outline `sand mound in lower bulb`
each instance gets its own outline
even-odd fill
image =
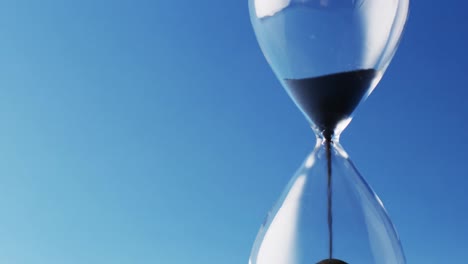
[[[318,264],[347,264],[349,263],[336,259],[325,259],[327,260],[323,260],[317,263]]]

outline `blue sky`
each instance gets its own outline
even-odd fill
[[[0,227],[0,263],[18,264],[99,263],[231,264],[246,263],[257,231],[264,217],[296,169],[314,145],[314,137],[305,120],[281,87],[261,54],[250,24],[246,1],[242,1],[48,0],[41,1],[5,0],[0,3]],[[468,242],[467,210],[468,206],[466,155],[468,129],[466,100],[468,77],[464,63],[468,59],[467,4],[459,1],[415,1],[411,3],[410,17],[400,48],[377,89],[356,112],[356,117],[342,136],[342,143],[364,176],[383,200],[400,234],[409,263],[450,263],[464,258]]]

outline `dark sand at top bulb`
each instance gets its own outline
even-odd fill
[[[348,264],[342,260],[333,259],[333,231],[332,196],[332,140],[334,132],[340,122],[349,118],[371,87],[372,81],[377,77],[377,71],[371,69],[367,69],[333,74],[311,78],[297,79],[285,79],[284,81],[291,95],[295,101],[324,137],[327,163],[327,201],[328,213],[327,217],[329,237],[329,258],[316,264]]]
[[[377,71],[370,69],[365,70],[359,70],[339,73],[316,77],[300,79],[285,79],[284,81],[292,97],[302,110],[324,135],[326,137],[330,137],[339,123],[349,117],[369,90],[372,82],[377,75]]]

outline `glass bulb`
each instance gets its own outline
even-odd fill
[[[340,134],[351,120],[351,114],[361,101],[365,100],[377,85],[395,53],[403,31],[409,9],[409,0],[249,0],[250,17],[259,44],[265,57],[276,75],[296,104],[302,111],[317,133],[327,129],[329,133]],[[310,109],[305,109],[303,97],[294,88],[298,86],[304,87],[312,78],[332,75],[342,73],[343,78],[332,83],[324,84],[328,87],[317,87],[316,91],[307,97],[326,105],[343,103],[345,101],[331,102],[337,98],[352,97],[345,109],[339,109],[333,118],[327,121],[328,127],[324,127],[323,120],[328,117],[323,115],[324,110],[331,113],[337,109],[328,109],[312,106],[313,110],[321,110],[312,115]],[[334,91],[328,91],[333,85],[348,94],[339,94]],[[345,84],[350,80],[355,87],[350,87]],[[320,95],[317,91],[329,93]]]
[[[323,264],[327,263],[332,264],[350,263],[363,264],[401,264],[406,262],[399,239],[381,201],[361,176],[343,149],[337,141],[332,142],[318,138],[316,146],[312,153],[308,156],[288,185],[275,206],[268,215],[258,234],[251,253],[250,264],[311,264],[316,263]]]

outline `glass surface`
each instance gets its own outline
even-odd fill
[[[329,178],[327,174],[328,167],[326,141],[318,138],[315,149],[306,159],[289,183],[276,205],[268,215],[257,236],[251,255],[250,264],[314,264],[327,259],[331,256],[344,262],[329,262],[333,263],[380,264],[395,264],[406,263],[398,236],[379,198],[371,189],[356,169],[343,148],[336,142],[331,144],[331,164],[332,176],[330,180],[331,185],[328,189]],[[331,208],[332,214],[330,219],[328,213],[328,190],[332,192]],[[328,223],[329,219],[333,223],[330,231]]]
[[[407,17],[409,0],[249,0],[250,17],[260,46],[269,64],[288,93],[305,116],[317,136],[317,146],[293,178],[276,205],[268,215],[258,234],[251,253],[250,264],[341,264],[345,263],[366,264],[404,264],[405,259],[399,239],[382,203],[360,175],[339,143],[339,136],[352,119],[352,114],[358,105],[369,96],[378,83],[396,51]]]
[[[266,58],[276,75],[298,106],[303,110],[298,102],[298,98],[291,93],[287,80],[297,80],[333,74],[363,70],[374,70],[373,77],[366,81],[365,93],[359,95],[358,103],[367,97],[376,86],[394,54],[402,33],[407,16],[409,0],[249,0],[250,17],[259,44]],[[343,114],[344,118],[334,128],[338,134],[345,128],[350,121],[352,111]],[[314,123],[315,120],[305,113],[309,122]]]

